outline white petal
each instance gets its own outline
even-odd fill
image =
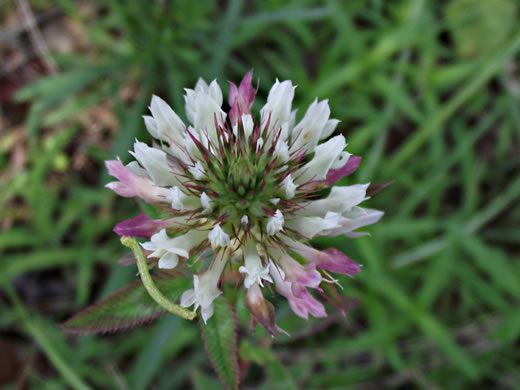
[[[193,158],[201,159],[202,157],[198,148],[191,136],[186,132],[186,133],[181,144],[183,145],[187,153]],[[205,146],[207,147],[207,139],[202,140],[197,130],[191,126],[188,129],[188,130],[194,138],[201,142]]]
[[[268,265],[264,267],[256,249],[256,245],[253,240],[248,240],[244,246],[243,250],[244,252],[244,265],[239,268],[239,272],[246,274],[246,278],[244,280],[244,286],[249,289],[253,284],[257,283],[263,287],[262,279],[272,282],[272,280],[269,274],[269,270]]]
[[[284,222],[284,218],[283,215],[280,210],[276,210],[275,215],[269,218],[266,228],[267,234],[271,236],[277,233],[283,229]]]
[[[131,171],[137,175],[144,177],[148,177],[147,171],[141,167],[137,161],[132,161],[126,165]]]
[[[195,91],[198,92],[208,93],[209,89],[209,87],[205,80],[199,77],[199,78],[194,88]]]
[[[197,161],[194,167],[189,168],[189,172],[192,174],[195,179],[200,180],[203,176],[204,178],[205,171],[200,161]]]
[[[159,249],[163,247],[164,243],[170,240],[166,232],[166,229],[161,229],[161,230],[153,235],[152,236],[150,241],[142,244],[141,245],[144,249],[152,251],[153,250]],[[148,257],[157,257],[155,256],[151,256],[151,255]]]
[[[189,289],[184,292],[181,296],[180,302],[181,306],[185,307],[189,307],[192,306],[195,302],[195,293],[194,289]]]
[[[242,216],[241,221],[240,219],[241,224],[246,225],[248,224],[249,220],[247,215],[243,215],[245,216]]]
[[[282,189],[284,190],[286,199],[290,199],[294,198],[297,185],[295,185],[292,179],[291,174],[288,174],[282,183]]]
[[[215,118],[220,125],[223,125],[226,118],[226,114],[209,95],[203,94],[199,94],[196,98],[196,110],[194,120],[195,127],[208,134],[210,138],[215,144],[218,142],[217,131],[215,127]]]
[[[262,137],[259,137],[256,144],[256,149],[257,151],[261,149],[264,143],[264,141]]]
[[[188,259],[189,256],[189,251],[201,243],[206,237],[206,232],[202,231],[192,230],[185,234],[174,238],[169,238],[164,228],[161,231],[153,235],[150,242],[142,244],[143,248],[150,250],[160,250],[157,254],[161,255],[166,251]]]
[[[186,93],[184,97],[185,101],[185,111],[189,121],[193,124],[195,124],[196,114],[197,109],[196,104],[196,98],[198,94],[199,93],[194,90],[185,88]]]
[[[378,222],[384,214],[384,212],[378,210],[355,207],[351,211],[344,213],[347,215],[341,217],[339,221],[339,226],[335,229],[331,230],[328,235],[332,237],[340,235],[346,235],[350,237],[358,237],[362,235],[366,235],[369,233],[357,232],[353,232],[353,230]]]
[[[226,114],[220,109],[223,99],[222,92],[215,79],[209,87],[204,80],[199,79],[194,90],[190,89],[185,89],[186,93],[185,98],[186,105],[185,109],[189,120],[194,125],[196,129],[207,133],[214,143],[218,142],[215,126],[215,115],[220,126],[225,122]]]
[[[324,128],[321,134],[320,139],[321,140],[325,139],[332,135],[340,121],[336,119],[331,119],[326,122],[326,123]]]
[[[346,146],[344,135],[339,135],[330,139],[326,142],[317,146],[315,149],[315,154],[312,160],[301,168],[302,175],[297,179],[298,183],[303,183],[310,180],[321,180],[325,179],[329,170],[342,153]]]
[[[172,269],[176,267],[178,263],[178,256],[172,253],[169,252],[160,257],[158,264],[159,269]]]
[[[217,80],[214,80],[210,83],[209,88],[209,94],[218,106],[221,107],[223,102],[223,95],[220,87],[216,81]]]
[[[208,319],[211,318],[214,312],[214,306],[215,305],[211,304],[209,306],[201,308],[201,312],[202,318],[205,324],[206,324]]]
[[[188,258],[190,250],[198,246],[201,242],[205,240],[207,236],[205,231],[190,230],[186,234],[170,239],[167,244],[164,248],[168,251],[176,254],[183,257]]]
[[[274,155],[279,158],[282,162],[286,162],[289,158],[289,150],[287,142],[281,139],[279,139],[275,148]]]
[[[348,161],[351,155],[350,153],[346,152],[342,152],[336,159],[331,166],[330,169],[337,169],[343,167]]]
[[[188,196],[181,191],[178,186],[175,186],[170,188],[170,193],[169,191],[168,199],[171,203],[171,207],[176,210],[183,211],[185,210],[185,206],[184,204],[188,197]]]
[[[216,224],[213,229],[212,229],[208,235],[208,239],[209,239],[213,248],[221,247],[225,247],[229,245],[230,243],[230,238],[228,234],[224,232],[220,226],[220,224]]]
[[[285,274],[283,270],[270,259],[269,260],[269,266],[270,274],[274,280],[274,283],[278,285],[279,283],[283,283],[285,279]]]
[[[336,229],[341,226],[340,223],[341,214],[330,212],[323,218],[319,217],[308,217],[298,216],[286,222],[286,226],[296,231],[303,236],[307,238],[312,239],[314,236],[327,233],[333,229]]]
[[[203,213],[209,213],[212,209],[212,202],[205,192],[204,191],[201,195],[200,199],[201,205],[203,209]]]
[[[194,275],[194,297],[193,301],[195,304],[195,311],[200,305],[202,317],[207,320],[213,314],[213,301],[222,293],[218,288],[218,283],[222,272],[228,261],[228,257],[221,256],[216,258],[209,268],[202,275]],[[188,293],[186,299],[186,305],[192,302],[191,296]],[[181,299],[181,305],[182,303],[182,297]]]
[[[152,137],[157,139],[161,139],[161,135],[159,131],[159,129],[155,120],[152,116],[143,116],[144,122],[148,132],[152,135]]]
[[[327,198],[309,202],[305,207],[297,211],[297,215],[308,216],[325,216],[327,212],[331,211],[341,214],[351,210],[355,206],[367,199],[366,192],[369,184],[355,184],[357,185],[345,186],[336,186],[332,187],[331,191]]]
[[[156,95],[152,97],[151,103],[149,108],[155,121],[157,131],[155,135],[150,132],[153,137],[155,138],[168,140],[168,138],[180,141],[185,130],[185,126],[181,119],[167,103]]]
[[[291,116],[291,107],[294,96],[294,92],[295,86],[292,85],[291,81],[283,81],[281,84],[277,79],[268,95],[267,102],[261,110],[261,121],[264,125],[270,117],[270,128],[280,128],[284,123],[289,121]]]
[[[134,145],[134,152],[129,152],[134,156],[141,166],[143,166],[154,183],[159,186],[166,186],[175,184],[179,182],[175,174],[169,166],[165,152],[157,148],[149,147],[144,143],[137,141]]]
[[[305,114],[303,119],[296,125],[292,131],[292,136],[295,141],[291,150],[297,150],[301,148],[308,151],[312,151],[314,149],[318,142],[326,125],[330,115],[330,110],[327,99],[318,103],[317,98],[309,107]]]
[[[246,137],[249,138],[253,131],[254,127],[254,122],[252,116],[249,114],[245,114],[240,118],[242,118],[242,122],[244,131]]]
[[[282,123],[281,126],[280,140],[282,140],[287,141],[292,134],[293,129],[295,124],[297,109],[292,111],[290,115],[289,120]]]

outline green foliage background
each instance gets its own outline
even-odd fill
[[[102,188],[109,178],[101,162],[119,155],[125,161],[135,137],[149,141],[141,118],[153,92],[162,96],[183,116],[183,88],[193,86],[198,77],[217,78],[226,92],[228,79],[237,82],[251,67],[260,81],[255,109],[262,105],[275,78],[290,79],[297,85],[295,105],[302,110],[317,97],[329,99],[333,117],[343,120],[337,129],[347,137],[348,151],[363,157],[360,169],[347,183],[395,181],[393,185],[371,201],[369,206],[387,211],[382,221],[370,229],[372,237],[315,241],[319,247],[334,245],[364,265],[356,280],[341,279],[344,296],[361,303],[344,319],[328,305],[329,319],[304,321],[292,314],[282,299],[275,299],[279,324],[292,334],[273,340],[259,327],[255,336],[240,332],[243,388],[281,389],[468,388],[516,388],[520,382],[520,163],[519,6],[515,0],[384,1],[340,0],[121,1],[93,2],[96,17],[84,17],[77,2],[61,0],[54,4],[42,3],[41,7],[57,8],[83,28],[91,50],[52,55],[60,72],[41,78],[17,91],[16,102],[30,102],[23,124],[27,136],[26,165],[14,173],[10,168],[9,128],[0,137],[0,216],[16,220],[0,232],[0,348],[16,348],[26,366],[3,389],[15,389],[19,380],[32,389],[187,389],[217,389],[221,386],[206,357],[197,325],[168,315],[148,326],[105,336],[66,336],[57,325],[89,304],[135,280],[135,268],[115,264],[125,250],[111,230],[116,222],[137,214],[137,205]],[[101,145],[89,141],[79,116],[91,107],[109,101],[120,128]],[[77,170],[70,165],[70,154],[79,150],[89,158],[85,169]],[[130,84],[138,93],[124,100],[121,91]]]

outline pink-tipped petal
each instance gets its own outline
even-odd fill
[[[229,104],[231,107],[229,114],[230,119],[232,124],[236,124],[238,120],[243,115],[249,114],[256,94],[256,90],[252,86],[253,71],[251,69],[244,77],[240,83],[238,88],[234,83],[230,82],[229,100]]]
[[[134,197],[135,195],[134,191],[130,188],[129,188],[120,182],[115,182],[115,181],[109,183],[105,185],[105,187],[110,189],[114,192],[120,196],[125,197]]]
[[[150,239],[153,234],[164,228],[168,226],[169,222],[168,220],[154,220],[149,218],[146,214],[142,213],[135,217],[128,220],[123,221],[115,225],[113,231],[117,234],[121,236],[140,237]]]
[[[343,178],[352,174],[357,170],[360,164],[361,157],[357,156],[350,156],[347,162],[343,167],[336,169],[330,169],[327,174],[326,179],[327,186],[331,186]]]
[[[293,294],[296,299],[292,299],[292,306],[297,306],[299,311],[306,312],[317,318],[327,317],[327,314],[323,305],[323,304],[313,297],[309,292],[306,287],[298,284],[293,284],[292,289]]]
[[[295,241],[289,241],[290,249],[302,256],[310,263],[315,264],[316,268],[336,273],[340,273],[351,277],[360,272],[361,266],[336,248],[329,248],[323,251],[318,250],[314,248]]]
[[[361,266],[336,248],[329,248],[323,251],[315,251],[320,253],[318,256],[318,260],[315,265],[319,268],[336,273],[340,273],[348,276],[352,278],[356,274],[360,272]]]
[[[238,99],[238,88],[235,83],[231,82],[229,82],[230,85],[228,102],[230,106],[234,106],[233,105]]]
[[[316,265],[312,263],[308,264],[305,266],[299,263],[290,256],[284,253],[278,260],[285,274],[287,280],[293,282],[309,287],[315,288],[319,286],[322,280],[322,276],[316,269]]]
[[[324,306],[309,293],[306,287],[298,283],[289,281],[290,280],[285,279],[279,268],[271,262],[269,266],[271,275],[274,280],[277,292],[285,297],[288,301],[291,308],[295,314],[303,318],[308,319],[309,313],[315,317],[326,317],[327,315],[325,311]]]
[[[105,163],[110,175],[118,179],[120,182],[112,182],[106,185],[106,187],[111,189],[119,195],[125,197],[140,197],[148,203],[165,202],[164,194],[167,190],[160,187],[156,187],[148,177],[139,175],[135,173],[128,167],[124,166],[120,160],[111,160],[105,162]]]
[[[307,266],[303,267],[293,276],[290,277],[295,279],[292,279],[299,284],[309,287],[316,288],[321,284],[322,278],[321,274],[316,269],[315,264],[308,264]]]

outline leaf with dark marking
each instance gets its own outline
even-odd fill
[[[62,326],[67,332],[76,333],[107,333],[129,328],[149,322],[161,316],[165,312],[148,294],[140,280],[116,292],[99,302],[92,305],[65,322]],[[184,291],[190,288],[191,283],[191,279],[178,276],[168,276],[155,279],[155,283],[164,295],[172,301],[176,301]]]

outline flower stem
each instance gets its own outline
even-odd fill
[[[156,286],[149,272],[147,263],[143,253],[137,241],[133,238],[125,236],[121,236],[121,243],[131,249],[136,259],[139,273],[143,284],[145,288],[154,301],[167,311],[180,317],[188,320],[192,320],[198,315],[194,312],[190,311],[185,308],[174,303],[164,296]]]

